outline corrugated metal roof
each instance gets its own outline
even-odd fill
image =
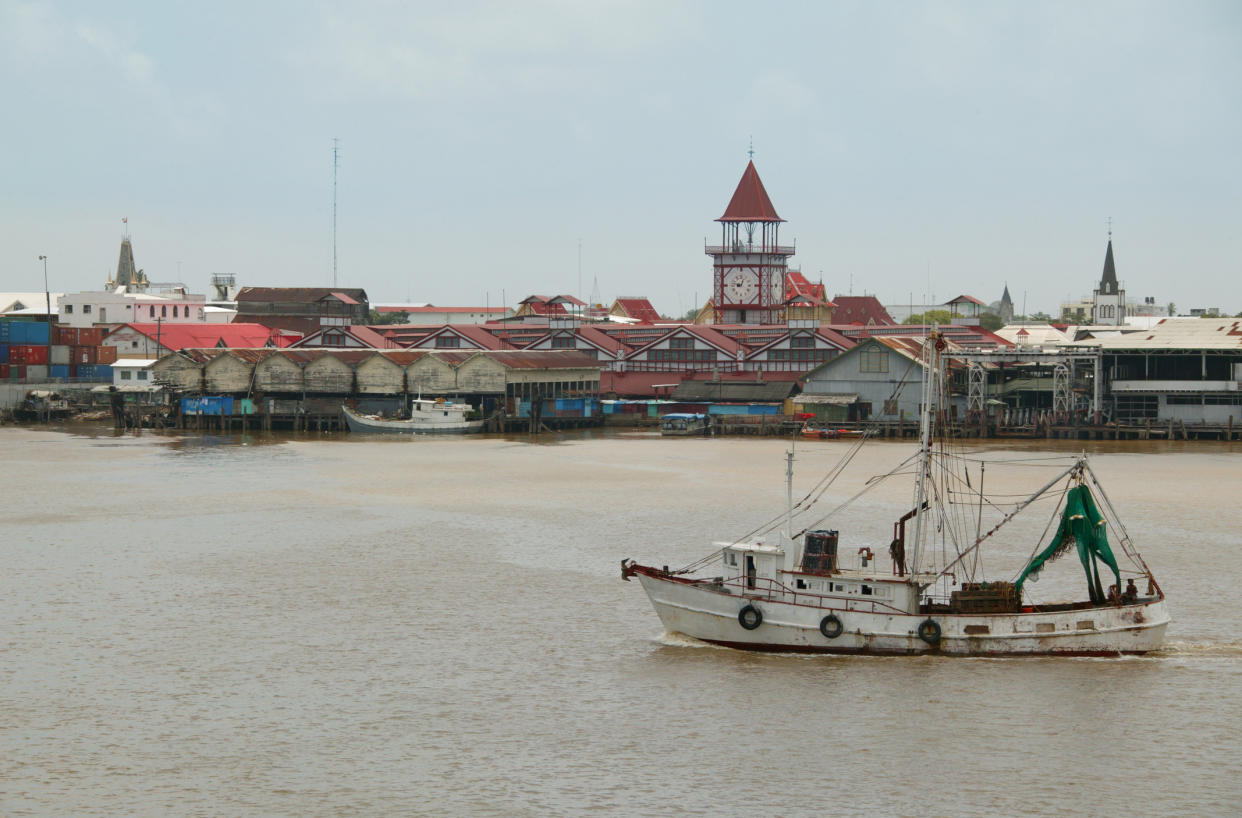
[[[780,402],[791,396],[798,386],[795,382],[752,381],[748,382],[730,381],[691,381],[687,380],[680,383],[672,394],[672,401],[689,401]]]
[[[1163,320],[1148,330],[1135,333],[1124,333],[1109,337],[1096,337],[1085,341],[1075,342],[1069,346],[1097,346],[1106,350],[1210,350],[1242,350],[1242,318],[1177,318]]]
[[[625,316],[642,322],[655,323],[660,321],[661,317],[647,298],[643,297],[627,297],[623,298],[617,298],[611,311],[616,311],[619,307]]]
[[[833,298],[836,306],[833,312],[832,318],[834,325],[893,325],[897,323],[887,312],[879,300],[873,296],[844,296],[838,295]]]
[[[266,346],[269,342],[276,346],[288,346],[300,337],[259,324],[245,323],[213,324],[205,323],[124,323],[107,336],[128,328],[171,350],[222,346],[230,348],[256,348]]]
[[[503,351],[486,351],[481,354],[510,368],[521,369],[578,369],[587,368],[598,369],[604,366],[599,361],[578,351],[570,350],[507,350]]]
[[[355,303],[368,301],[364,288],[289,287],[243,287],[238,292],[235,300],[240,303],[245,302],[293,303],[310,303],[335,294],[344,294],[356,299]]]

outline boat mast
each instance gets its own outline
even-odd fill
[[[926,482],[930,465],[931,443],[934,423],[933,408],[933,398],[934,380],[939,368],[939,357],[938,344],[940,340],[940,334],[934,330],[924,342],[924,367],[922,383],[922,409],[920,423],[920,448],[918,460],[918,477],[914,519],[915,525],[910,567],[913,574],[917,575],[920,563],[923,530],[922,519],[924,513],[926,497]]]
[[[787,539],[791,542],[793,541],[792,524],[793,508],[793,479],[794,443],[791,443],[791,448],[787,453],[787,471],[786,475],[787,501],[785,528],[785,534]]]

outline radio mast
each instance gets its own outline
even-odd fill
[[[332,214],[332,230],[333,244],[332,277],[333,287],[337,286],[338,271],[337,266],[337,176],[339,149],[339,138],[332,138],[333,146],[332,150],[333,156],[333,191]]]

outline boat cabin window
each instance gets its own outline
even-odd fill
[[[725,562],[728,565],[733,566],[737,566],[737,558],[735,553],[731,552],[726,552],[724,556]]]
[[[862,595],[872,595],[872,588],[864,583],[861,587],[861,591]]]

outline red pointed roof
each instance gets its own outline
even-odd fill
[[[750,161],[723,216],[716,220],[720,222],[784,222],[777,214],[760,179],[752,161]]]

